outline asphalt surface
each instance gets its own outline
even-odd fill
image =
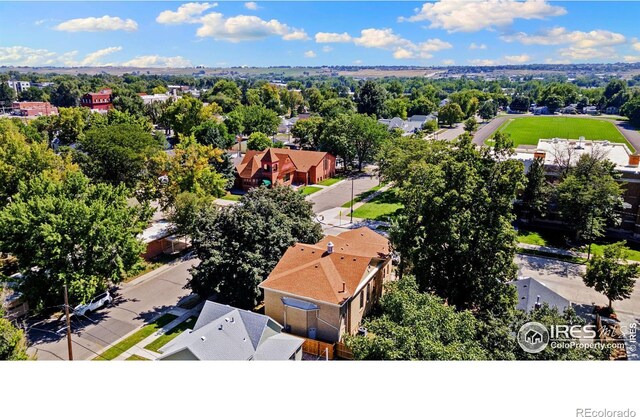
[[[481,145],[501,126],[504,121],[510,118],[533,117],[567,117],[586,118],[609,121],[615,125],[621,133],[637,151],[640,151],[640,132],[628,124],[628,122],[624,121],[608,119],[602,117],[583,115],[544,115],[534,116],[530,114],[509,114],[505,115],[501,115],[493,119],[488,123],[481,126],[475,134],[473,141],[474,144]]]
[[[74,360],[87,360],[120,339],[153,319],[166,309],[175,305],[182,299],[190,294],[190,290],[182,289],[190,276],[188,269],[198,261],[194,259],[183,259],[175,263],[162,267],[122,286],[115,294],[113,304],[83,317],[72,317],[72,336]],[[40,360],[68,360],[65,322],[62,320],[58,322],[32,324],[27,333],[29,345],[28,352]]]
[[[326,210],[338,207],[352,200],[352,182],[353,184],[353,197],[376,186],[379,184],[379,179],[370,168],[365,173],[355,176],[352,181],[351,177],[343,182],[325,190],[320,191],[311,195],[307,200],[313,203],[313,211],[317,214]]]

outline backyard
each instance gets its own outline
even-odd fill
[[[572,139],[577,139],[582,136],[589,140],[606,140],[617,143],[623,143],[627,145],[632,152],[634,149],[624,137],[612,122],[605,120],[596,120],[588,118],[572,117],[532,116],[531,117],[513,118],[508,119],[500,126],[499,131],[510,135],[513,140],[516,147],[520,145],[537,145],[539,139],[559,138]]]

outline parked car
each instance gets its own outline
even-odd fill
[[[79,305],[73,309],[73,313],[77,315],[85,315],[98,309],[108,304],[110,305],[113,301],[113,296],[107,291],[95,297],[88,303]]]

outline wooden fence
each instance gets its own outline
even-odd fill
[[[353,360],[354,358],[353,353],[344,343],[338,342],[335,346],[335,353],[338,358],[349,360]]]
[[[306,353],[317,356],[326,357],[330,360],[334,360],[334,344],[327,343],[312,339],[305,338],[302,348],[304,353]]]

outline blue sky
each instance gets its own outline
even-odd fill
[[[326,65],[487,65],[533,63],[638,62],[640,58],[637,19],[640,14],[640,2],[552,2],[541,0],[516,1],[512,0],[481,2],[466,0],[440,0],[435,2],[246,2],[226,1],[193,3],[181,2],[0,2],[0,65],[61,66],[92,66],[121,65],[143,67],[221,66]]]

